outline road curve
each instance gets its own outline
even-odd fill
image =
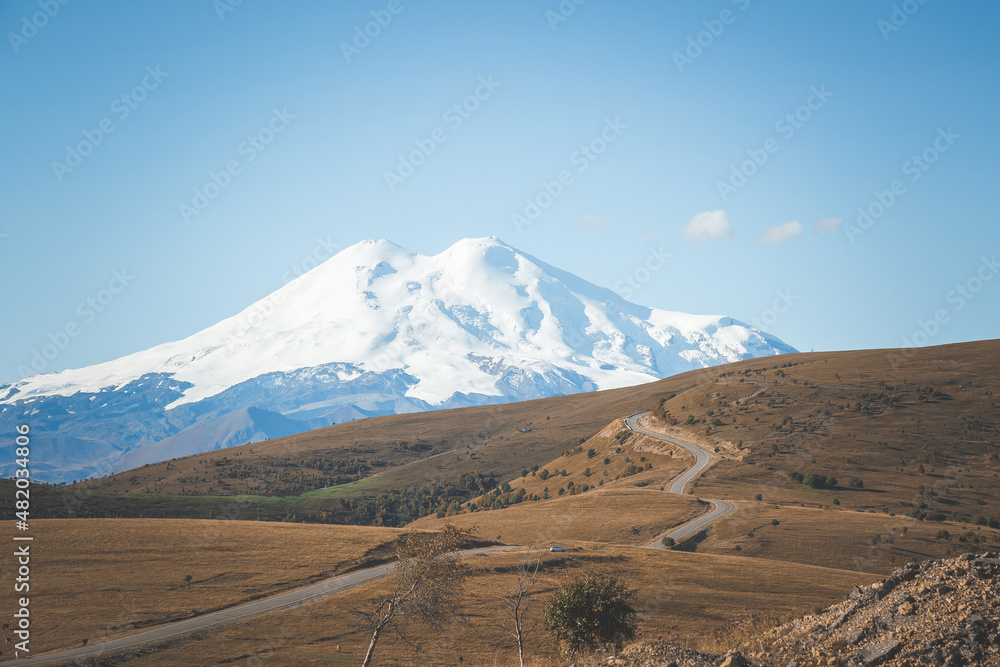
[[[396,564],[388,564],[354,572],[329,579],[304,587],[255,601],[103,642],[16,660],[18,665],[40,665],[64,663],[81,658],[93,657],[111,651],[120,651],[206,629],[225,623],[265,613],[287,609],[353,588],[391,574]],[[669,492],[683,495],[687,484],[703,472],[713,460],[708,452],[689,443],[638,426],[638,419],[649,411],[634,413],[625,419],[626,426],[633,431],[677,445],[692,453],[696,458],[695,465],[686,471],[671,484]],[[662,548],[662,539],[668,536],[678,541],[699,531],[713,521],[731,512],[735,508],[731,503],[721,500],[698,499],[713,504],[713,510],[661,536],[646,546],[653,548]],[[461,555],[471,555],[517,547],[499,546],[462,551]]]
[[[396,563],[392,563],[349,573],[304,587],[255,601],[103,642],[17,660],[15,665],[40,665],[64,663],[81,658],[93,657],[109,651],[120,651],[206,629],[221,624],[265,613],[287,609],[356,587],[387,576],[394,570]],[[461,555],[471,555],[512,548],[508,546],[498,546],[461,551]]]
[[[669,493],[684,494],[686,485],[701,474],[711,463],[712,457],[708,452],[690,443],[642,428],[638,424],[638,419],[649,412],[643,411],[626,417],[625,424],[630,430],[680,446],[694,455],[696,459],[695,464],[673,481],[669,489]],[[706,502],[713,505],[713,510],[657,538],[646,546],[652,548],[663,548],[662,539],[669,537],[677,541],[698,532],[710,523],[733,511],[734,505],[728,501],[698,498],[699,502]]]

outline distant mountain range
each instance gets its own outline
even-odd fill
[[[368,416],[514,401],[639,384],[684,371],[753,357],[796,352],[777,338],[728,317],[691,315],[649,308],[624,301],[617,294],[557,269],[492,237],[462,240],[436,256],[425,256],[384,241],[360,241],[236,315],[187,338],[93,366],[35,376],[0,387],[0,427],[9,433],[21,421],[32,424],[34,477],[46,481],[66,481],[130,469],[147,463],[281,436]],[[12,475],[13,455],[0,462],[0,475]]]

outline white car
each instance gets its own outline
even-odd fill
[[[564,552],[568,551],[564,548],[559,546],[550,546],[549,551],[552,552]]]

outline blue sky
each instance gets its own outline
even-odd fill
[[[433,255],[463,237],[490,235],[642,304],[695,313],[725,314],[758,324],[800,349],[847,349],[945,343],[996,337],[1000,318],[1000,281],[992,258],[1000,251],[996,185],[999,50],[995,39],[1000,7],[988,2],[846,0],[835,3],[747,0],[655,2],[356,2],[346,3],[185,0],[172,3],[11,1],[0,4],[0,68],[6,100],[0,199],[0,263],[8,280],[0,298],[0,382],[16,380],[38,350],[55,339],[63,349],[43,363],[45,372],[95,363],[195,333],[267,295],[312,261],[369,236]],[[399,163],[415,152],[413,174]]]

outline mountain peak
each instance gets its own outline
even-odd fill
[[[201,421],[251,407],[305,419],[329,419],[332,414],[377,414],[502,402],[639,384],[684,371],[757,356],[795,352],[781,341],[727,317],[697,316],[648,308],[622,301],[616,294],[538,260],[492,237],[462,239],[435,256],[417,254],[386,240],[367,239],[353,245],[238,314],[189,337],[91,367],[31,377],[14,384],[0,399],[0,425],[51,404],[51,419],[61,423],[82,409],[94,419],[107,421],[113,411],[122,409],[122,424],[98,426],[82,419],[61,436],[84,438],[96,431],[107,434],[110,451],[161,440]],[[145,426],[138,432],[131,428],[138,418]]]

